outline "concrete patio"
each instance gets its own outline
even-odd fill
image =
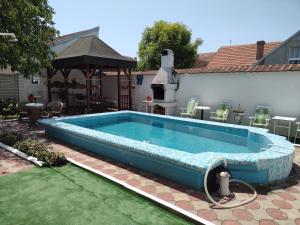
[[[129,166],[106,159],[93,154],[87,153],[76,147],[57,142],[46,137],[42,128],[37,125],[30,126],[26,123],[12,122],[0,123],[0,129],[13,130],[36,139],[41,139],[46,141],[53,150],[63,152],[69,158],[92,168],[115,178],[170,203],[210,221],[216,224],[258,224],[262,225],[273,224],[300,224],[300,148],[296,148],[296,156],[294,162],[293,170],[289,178],[284,182],[272,185],[256,186],[258,197],[255,201],[243,206],[231,209],[220,209],[212,206],[208,201],[204,193],[174,183],[166,179],[136,169]],[[0,150],[0,166],[1,171],[8,171],[9,165],[20,165],[24,163],[25,168],[33,167],[26,162],[5,152]],[[240,186],[234,186],[230,189],[234,191],[236,199],[231,201],[240,201],[249,197],[250,191]]]

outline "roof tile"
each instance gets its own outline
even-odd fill
[[[197,59],[196,66],[201,67],[215,67],[230,66],[249,65],[253,65],[256,61],[256,43],[252,44],[237,45],[229,46],[224,46],[219,48],[218,52],[207,53],[203,53],[199,54]],[[275,48],[279,46],[281,42],[267,42],[264,47],[264,56],[270,52]]]
[[[287,64],[281,65],[275,64],[277,65],[254,65],[232,66],[210,67],[189,68],[185,69],[176,69],[177,74],[191,74],[210,73],[243,73],[264,72],[279,72],[296,71],[300,71],[300,64]],[[139,71],[131,73],[134,75],[142,74],[145,75],[155,75],[157,72],[157,70],[153,70],[149,71]],[[113,73],[107,73],[110,75],[116,75]]]

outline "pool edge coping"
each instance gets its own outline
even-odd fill
[[[165,119],[175,120],[221,126],[233,129],[239,129],[246,130],[251,133],[261,135],[270,140],[274,146],[261,152],[253,153],[253,157],[249,158],[245,153],[240,154],[230,153],[232,157],[231,159],[226,159],[232,164],[250,165],[255,166],[257,170],[267,169],[269,165],[263,162],[269,161],[276,158],[281,158],[288,155],[292,157],[294,154],[294,146],[292,150],[286,150],[285,154],[275,151],[271,151],[278,145],[292,146],[294,145],[281,136],[272,134],[267,132],[267,129],[223,123],[212,121],[201,121],[193,119],[170,116],[155,115],[147,113],[124,110],[124,111],[100,113],[80,115],[70,116],[58,118],[39,120],[38,122],[45,127],[52,127],[76,135],[80,134],[89,139],[99,141],[106,144],[123,148],[127,150],[137,152],[140,154],[151,156],[151,157],[161,159],[178,164],[203,173],[211,163],[199,160],[195,162],[194,158],[198,158],[200,156],[204,156],[208,160],[212,158],[226,157],[228,153],[208,152],[197,154],[192,154],[179,151],[175,149],[171,149],[164,147],[146,143],[110,134],[103,132],[99,132],[109,137],[100,137],[93,130],[76,125],[70,124],[63,120],[68,119],[85,118],[118,114],[120,115],[125,114],[135,114]],[[82,132],[78,132],[78,130],[71,130],[75,128],[80,128]],[[164,150],[168,150],[168,155],[164,154]],[[118,139],[124,140],[120,142]]]

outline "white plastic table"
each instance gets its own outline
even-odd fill
[[[276,116],[272,118],[274,121],[274,134],[276,133],[276,129],[277,127],[284,128],[288,129],[288,139],[289,141],[290,134],[290,130],[293,122],[296,121],[296,118],[288,117]],[[282,121],[287,123],[289,125],[285,126],[287,125],[281,125],[283,124],[280,125],[276,122],[278,121]]]
[[[148,108],[150,103],[152,103],[152,101],[149,101],[145,100],[141,102],[145,103],[146,107],[145,111],[148,113]]]
[[[196,110],[200,110],[201,114],[201,115],[200,119],[203,120],[204,109],[205,110],[209,110],[212,108],[208,106],[196,106],[195,108]]]

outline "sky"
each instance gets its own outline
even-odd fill
[[[300,0],[187,0],[87,0],[81,1],[77,0],[49,0],[49,4],[54,8],[55,12],[54,19],[55,25],[62,35],[99,26],[101,39],[121,54],[133,57],[137,56],[138,46],[145,28],[154,24],[155,21],[162,20],[170,22],[181,22],[188,26],[192,33],[192,40],[199,38],[204,40],[203,44],[198,48],[198,52],[208,52],[217,51],[219,47],[230,44],[230,40],[233,45],[237,44],[256,43],[257,40],[274,41],[283,41],[300,29]]]

